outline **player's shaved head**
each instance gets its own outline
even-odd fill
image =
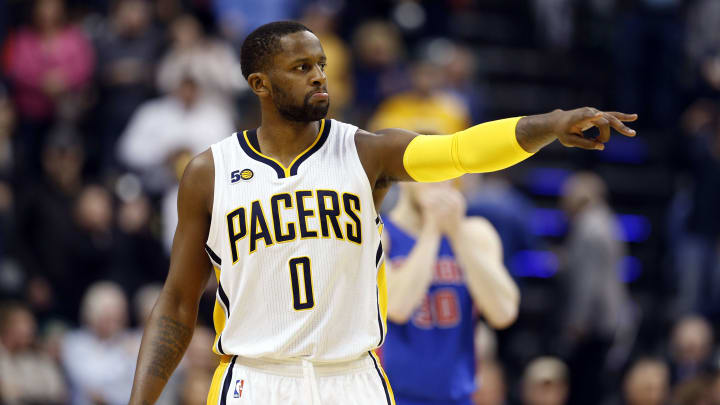
[[[291,21],[279,21],[266,24],[259,27],[248,35],[244,41],[241,48],[241,67],[243,75],[246,79],[253,73],[259,72],[265,70],[273,56],[282,51],[282,47],[280,41],[283,36],[304,31],[313,32],[302,24]]]

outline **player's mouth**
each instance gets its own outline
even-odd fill
[[[329,100],[329,95],[326,90],[320,90],[322,91],[317,91],[312,93],[310,97],[310,101],[325,101]]]

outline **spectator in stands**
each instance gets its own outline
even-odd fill
[[[81,285],[80,281],[84,279],[80,273],[85,269],[73,268],[72,257],[75,251],[71,247],[77,238],[74,227],[73,205],[83,186],[82,170],[84,163],[84,150],[76,130],[67,126],[62,126],[53,130],[42,150],[43,177],[40,182],[27,184],[18,197],[17,212],[17,251],[21,263],[28,275],[28,299],[33,310],[42,315],[54,314],[69,320],[75,318],[82,293],[87,285]],[[59,291],[63,291],[63,298],[56,296]]]
[[[184,76],[172,93],[159,99],[152,100],[142,105],[135,113],[119,142],[118,154],[119,160],[132,169],[141,173],[146,184],[152,192],[162,192],[173,183],[172,174],[162,169],[170,163],[171,159],[181,151],[189,151],[194,155],[208,148],[211,144],[231,135],[235,131],[231,115],[218,103],[204,96],[196,80],[191,76]],[[162,178],[158,179],[158,172],[164,173]]]
[[[158,87],[163,92],[170,93],[180,85],[183,79],[187,76],[191,77],[206,96],[212,98],[225,108],[228,114],[235,115],[234,98],[239,92],[247,89],[247,85],[242,75],[240,64],[232,47],[224,42],[206,35],[199,21],[191,15],[185,14],[176,19],[170,28],[172,39],[172,45],[159,64],[157,77]]]
[[[16,122],[16,116],[14,106],[5,87],[0,84],[0,176],[7,177],[11,175],[14,162],[12,150],[12,137],[14,134]]]
[[[720,122],[717,118],[717,104],[705,101],[697,103],[686,112],[684,147],[687,151],[687,165],[688,173],[693,180],[686,216],[676,248],[674,268],[678,276],[678,310],[682,313],[694,312],[703,314],[714,320],[720,320],[720,248],[720,218],[717,214],[717,208],[720,204]],[[720,62],[718,68],[718,87],[720,90]]]
[[[125,295],[117,285],[109,282],[98,282],[89,288],[84,296],[81,309],[82,327],[66,335],[61,354],[63,364],[72,388],[72,404],[77,405],[86,405],[99,403],[113,405],[127,404],[132,384],[135,362],[137,353],[128,332],[127,301]]]
[[[507,389],[504,374],[502,368],[498,362],[486,362],[478,366],[477,380],[476,384],[478,388],[473,395],[473,405],[506,405]]]
[[[560,359],[552,357],[540,357],[532,361],[526,368],[522,378],[522,405],[565,405],[568,397],[569,381],[568,368]]]
[[[624,336],[632,327],[632,321],[629,317],[632,307],[628,291],[617,274],[627,247],[617,239],[619,231],[615,216],[607,202],[607,188],[601,177],[589,172],[581,172],[570,177],[563,186],[561,204],[571,222],[565,247],[568,295],[567,312],[565,320],[566,341],[570,348],[570,365],[573,388],[571,395],[578,403],[593,404],[600,400],[603,394],[606,375],[604,371],[608,353],[618,336]]]
[[[444,90],[446,84],[441,66],[430,60],[423,60],[413,63],[411,68],[412,86],[411,90],[393,96],[382,102],[368,124],[371,131],[386,128],[407,128],[423,134],[448,134],[463,130],[469,126],[470,118],[468,109],[461,101]]]
[[[715,405],[720,404],[720,379],[717,372],[713,372],[696,376],[676,385],[673,390],[672,401],[672,405]]]
[[[669,369],[666,363],[662,360],[650,358],[644,358],[635,362],[626,374],[623,385],[624,405],[667,405],[669,398],[670,380]]]
[[[371,20],[360,24],[353,35],[354,69],[354,96],[351,120],[360,124],[367,121],[370,116],[382,101],[394,94],[407,89],[410,84],[407,78],[407,73],[403,61],[405,54],[404,44],[397,28],[393,25],[381,20]]]
[[[60,370],[51,358],[38,349],[36,331],[36,322],[33,315],[25,305],[17,303],[5,303],[0,305],[0,403],[9,405],[46,404],[67,404],[67,389]]]
[[[109,266],[110,273],[109,278],[119,284],[127,294],[132,294],[145,284],[153,282],[162,282],[166,278],[169,264],[165,255],[162,255],[163,245],[151,228],[151,221],[154,214],[152,205],[148,196],[141,192],[135,196],[128,196],[125,200],[121,200],[116,211],[116,221],[117,229],[114,240],[113,257]]]
[[[681,382],[691,378],[699,374],[708,366],[712,355],[714,339],[712,327],[707,320],[699,316],[694,316],[690,315],[680,319],[675,325],[672,332],[670,350],[673,382]]]
[[[92,76],[94,65],[94,55],[91,44],[81,30],[66,22],[64,4],[64,0],[36,0],[33,9],[33,25],[24,27],[9,38],[6,47],[5,70],[11,83],[20,120],[17,161],[29,168],[39,168],[38,153],[45,133],[53,122],[60,99],[67,106],[70,97],[87,86]]]
[[[485,100],[484,92],[478,80],[478,62],[472,49],[462,45],[440,40],[435,48],[442,48],[433,55],[428,55],[440,64],[443,68],[446,84],[446,90],[461,100],[463,104],[467,106],[471,118],[471,122],[477,123],[486,121],[486,117],[485,113],[487,100]]]
[[[96,160],[92,165],[101,171],[115,165],[114,148],[118,139],[136,108],[154,95],[154,74],[156,61],[159,56],[162,39],[161,33],[153,28],[151,4],[144,0],[121,0],[114,3],[111,13],[95,41],[98,58],[98,71],[97,76],[99,91],[96,120],[94,127],[97,134],[90,139]]]

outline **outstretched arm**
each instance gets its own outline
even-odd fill
[[[152,312],[143,336],[129,405],[149,405],[156,401],[184,353],[191,339],[197,318],[199,300],[211,273],[210,264],[204,249],[209,227],[212,203],[214,171],[212,153],[208,150],[194,158],[186,169],[180,184],[178,199],[178,223],[173,243],[169,273],[161,294]]]
[[[588,106],[570,111],[556,110],[550,113],[488,122],[451,135],[419,135],[411,131],[399,129],[386,129],[373,134],[359,130],[355,142],[372,185],[376,188],[392,181],[417,181],[428,182],[441,181],[458,177],[466,173],[476,173],[500,170],[518,163],[557,139],[565,146],[587,149],[602,150],[605,143],[609,141],[611,128],[626,136],[635,136],[635,131],[625,126],[622,122],[631,122],[637,119],[637,115],[614,112],[603,112]],[[592,127],[599,128],[599,136],[594,139],[584,137],[582,132]]]

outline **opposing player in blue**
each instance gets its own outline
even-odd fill
[[[495,328],[503,328],[512,324],[516,317],[519,301],[519,290],[503,265],[501,241],[496,231],[488,221],[478,217],[466,218],[464,198],[449,182],[429,184],[401,184],[401,197],[384,224],[384,247],[390,262],[387,275],[388,289],[388,332],[383,350],[383,361],[388,376],[392,382],[397,405],[470,405],[475,383],[474,329],[479,315]]]

